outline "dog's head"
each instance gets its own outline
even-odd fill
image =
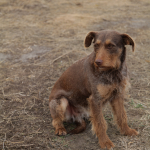
[[[125,45],[132,45],[132,51],[134,51],[134,49],[135,45],[133,40],[129,35],[125,34],[121,34],[115,31],[103,30],[104,31],[96,32],[89,32],[85,39],[85,47],[89,47],[93,40],[94,46],[95,57],[94,64],[95,66],[102,70],[115,69],[119,69],[122,63],[124,62],[126,53]]]

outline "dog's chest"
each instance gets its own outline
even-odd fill
[[[119,92],[120,94],[120,89],[119,85],[111,84],[113,85],[107,85],[99,84],[98,86],[97,84],[97,89],[101,98],[108,99],[113,96],[116,96]]]

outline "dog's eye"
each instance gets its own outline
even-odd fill
[[[115,47],[116,46],[112,44],[108,44],[106,47],[109,49],[111,49]]]
[[[96,48],[96,50],[99,46],[99,44],[94,44],[94,48]]]

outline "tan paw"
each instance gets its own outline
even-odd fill
[[[108,139],[106,140],[108,141],[101,141],[99,142],[102,149],[107,148],[107,149],[111,149],[111,148],[115,147],[112,141]]]
[[[57,135],[61,136],[62,135],[66,135],[67,133],[65,128],[60,128],[56,130],[55,133]]]
[[[139,134],[135,129],[132,129],[130,128],[126,131],[125,131],[124,135],[133,136],[135,136]]]

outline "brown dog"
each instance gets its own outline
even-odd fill
[[[131,136],[139,134],[136,130],[129,128],[127,122],[127,118],[126,113],[124,107],[124,98],[126,91],[128,83],[127,74],[127,69],[125,61],[126,55],[126,50],[125,45],[132,45],[132,49],[134,52],[134,42],[130,36],[126,34],[121,34],[115,31],[110,31],[104,30],[100,32],[91,32],[86,36],[85,41],[85,47],[89,47],[93,40],[94,46],[94,51],[90,55],[79,61],[74,64],[65,71],[55,84],[51,92],[49,99],[50,100],[49,104],[51,115],[53,119],[52,123],[55,128],[55,134],[60,135],[65,135],[67,134],[66,130],[63,125],[63,121],[67,121],[72,120],[78,123],[76,128],[69,133],[76,133],[82,132],[86,127],[84,118],[91,116],[92,129],[96,134],[99,140],[100,147],[111,149],[114,145],[106,134],[107,126],[102,112],[102,108],[106,102],[110,103],[117,123],[119,127],[122,134]]]

